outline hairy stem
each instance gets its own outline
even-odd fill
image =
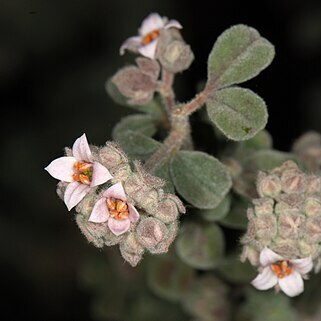
[[[167,70],[163,69],[162,72],[162,82],[159,91],[163,99],[166,111],[169,119],[170,119],[175,105],[175,97],[172,86],[173,86],[174,78],[174,74],[167,71]]]
[[[172,118],[172,128],[168,137],[164,141],[160,148],[148,159],[144,166],[146,170],[152,172],[166,161],[170,156],[174,152],[180,149],[183,144],[185,140],[190,134],[190,128],[188,120],[188,117],[185,117],[173,115]]]

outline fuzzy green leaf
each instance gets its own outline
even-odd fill
[[[212,222],[222,219],[227,215],[230,209],[231,203],[231,198],[228,194],[221,202],[218,206],[213,209],[204,210],[200,211],[201,216],[206,220]]]
[[[110,78],[106,83],[105,88],[108,94],[115,103],[119,105],[123,106],[142,112],[152,114],[158,118],[162,118],[164,114],[160,101],[156,98],[149,103],[145,105],[133,105],[128,103],[127,101],[128,99],[120,93],[118,89],[114,83],[113,83]]]
[[[176,252],[183,262],[197,269],[206,270],[214,269],[221,261],[225,247],[223,234],[220,228],[216,224],[212,223],[206,225],[202,225],[190,222],[183,226],[181,233],[178,237],[176,243]]]
[[[173,256],[167,255],[153,258],[149,261],[148,270],[148,284],[151,290],[157,295],[162,298],[170,301],[175,302],[179,301],[184,293],[190,286],[194,276],[194,270],[189,267],[182,262],[177,258]]]
[[[117,137],[117,141],[131,159],[147,160],[160,146],[161,144],[155,140],[140,133],[129,130],[122,134]]]
[[[266,126],[268,116],[266,106],[264,100],[250,90],[238,87],[232,87],[230,88],[222,89],[209,96],[209,97],[206,103],[209,117],[218,128],[230,139],[239,141],[246,140],[254,136]]]
[[[226,257],[223,261],[217,268],[219,274],[223,276],[223,278],[229,282],[240,284],[244,283],[246,284],[250,283],[250,281],[254,279],[257,274],[257,268],[253,267],[247,260],[244,264],[240,260],[240,255],[237,253],[233,253]]]
[[[170,167],[170,173],[176,189],[180,195],[197,208],[206,209],[211,209],[216,207],[223,199],[231,187],[231,178],[225,166],[214,157],[202,152],[194,151],[179,151],[172,160]]]
[[[143,114],[136,114],[134,115],[130,115],[121,119],[121,121],[117,123],[113,130],[112,134],[113,140],[117,140],[129,130],[135,132],[140,133],[146,136],[151,137],[155,134],[157,130],[156,126],[156,122],[154,118],[152,116]]]
[[[175,190],[171,175],[170,174],[170,165],[169,161],[166,161],[155,169],[152,174],[161,178],[165,181],[165,185],[163,188],[165,192],[175,194]]]
[[[237,199],[233,199],[232,206],[227,216],[220,220],[219,223],[224,226],[229,228],[236,229],[246,230],[248,222],[248,220],[246,214],[247,208],[251,205],[247,201],[241,198],[235,198]]]
[[[228,29],[219,36],[209,56],[208,63],[208,76],[209,82],[215,84],[215,88],[220,88],[235,84],[241,83],[255,77],[271,63],[275,54],[274,46],[269,41],[262,37],[260,35],[256,29],[243,25],[237,25]]]

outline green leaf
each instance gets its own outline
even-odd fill
[[[165,192],[175,194],[175,190],[171,175],[170,174],[170,161],[168,160],[166,161],[155,169],[152,173],[152,174],[161,178],[165,181],[165,185],[163,188]]]
[[[294,307],[291,306],[289,298],[284,295],[280,294],[276,295],[274,291],[260,291],[253,289],[248,289],[245,302],[243,302],[236,314],[238,316],[237,321],[249,321],[247,320],[255,321],[295,321],[302,320],[301,318],[299,319],[295,311]]]
[[[159,100],[159,99],[156,98],[149,103],[145,105],[132,105],[127,103],[127,98],[121,94],[115,84],[109,79],[106,83],[105,87],[108,94],[111,98],[116,104],[130,108],[135,110],[138,111],[150,114],[152,114],[158,118],[163,118],[164,116],[164,111]]]
[[[231,187],[231,179],[227,169],[222,163],[212,156],[202,152],[194,151],[179,151],[172,160],[170,167],[170,173],[176,189],[180,195],[197,208],[206,209],[211,209],[216,207],[221,202],[228,192]]]
[[[248,220],[246,215],[247,209],[250,205],[250,203],[245,200],[241,198],[235,198],[234,200],[233,198],[232,206],[227,216],[220,220],[219,223],[224,226],[229,228],[236,229],[246,230],[247,228]]]
[[[222,89],[209,96],[206,104],[209,117],[218,128],[230,139],[239,141],[251,138],[264,128],[267,122],[268,115],[265,103],[260,97],[250,90],[238,87],[232,87],[230,88]]]
[[[155,134],[157,130],[156,126],[156,122],[154,118],[152,116],[143,114],[136,114],[134,115],[130,115],[121,119],[121,121],[117,123],[113,130],[112,134],[113,140],[117,140],[129,130],[135,132],[140,133],[146,136],[151,137]]]
[[[219,274],[223,276],[223,278],[229,282],[239,284],[246,284],[250,283],[250,281],[254,279],[257,274],[257,268],[254,268],[247,260],[244,264],[240,260],[240,253],[233,253],[226,257],[223,261],[217,268]]]
[[[206,220],[212,222],[222,219],[227,215],[230,209],[231,203],[231,197],[228,195],[227,195],[218,206],[213,209],[203,210],[200,211],[201,216]]]
[[[145,160],[149,158],[162,144],[155,140],[140,133],[129,130],[124,133],[118,136],[117,141],[127,154],[130,158],[135,159]]]
[[[148,269],[148,284],[150,288],[155,294],[164,299],[174,302],[178,302],[186,291],[190,286],[194,276],[194,270],[180,261],[180,260],[172,255],[168,255],[164,256],[153,257],[149,262]]]
[[[205,225],[190,222],[185,224],[181,230],[181,233],[178,237],[176,243],[176,250],[178,255],[183,262],[194,268],[202,270],[207,270],[214,269],[220,262],[222,258],[224,250],[224,237],[222,231],[216,224],[212,223]]]
[[[267,40],[261,37],[257,30],[254,29],[245,25],[237,25],[228,29],[219,36],[209,56],[208,63],[208,78],[210,83],[215,84],[215,88],[220,88],[235,84],[241,83],[256,76],[272,62],[275,54],[274,46]]]

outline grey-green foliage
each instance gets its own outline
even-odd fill
[[[247,292],[247,300],[236,313],[235,321],[299,321],[296,314],[294,308],[290,304],[289,298],[282,294],[276,295],[273,291],[265,292],[249,289]]]
[[[221,261],[223,256],[224,248],[225,247],[223,234],[219,226],[214,223],[202,224],[190,222],[184,225],[181,229],[181,232],[178,237],[176,243],[176,251],[181,260],[192,267],[202,270],[210,270],[215,268]]]
[[[166,255],[151,258],[148,263],[148,284],[150,288],[154,293],[160,297],[170,301],[175,302],[180,301],[183,294],[187,291],[190,286],[194,276],[194,270],[190,267],[186,265],[176,257],[173,255],[168,254]]]
[[[225,166],[214,157],[202,152],[194,151],[179,151],[172,160],[170,170],[171,176],[176,189],[181,196],[197,208],[206,209],[211,209],[216,207],[222,200],[228,192],[231,186],[231,178]]]
[[[238,87],[232,87],[217,91],[210,95],[206,103],[209,117],[218,128],[230,139],[239,141],[242,140],[246,140],[254,136],[266,126],[268,116],[266,106],[264,100],[250,90]]]
[[[220,88],[246,81],[256,76],[272,62],[275,54],[274,47],[269,41],[262,37],[260,35],[256,29],[243,25],[235,25],[223,32],[218,38],[209,56],[208,63],[208,76],[209,82],[215,84],[215,88]]]
[[[231,199],[230,195],[227,195],[219,204],[218,206],[212,209],[204,210],[199,211],[200,215],[206,220],[212,222],[217,221],[224,218],[228,213],[230,209],[231,203]]]

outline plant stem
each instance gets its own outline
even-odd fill
[[[161,86],[159,90],[160,93],[163,99],[168,118],[169,118],[170,121],[172,115],[173,109],[175,105],[175,97],[174,92],[172,86],[173,86],[174,78],[174,74],[164,69],[162,71],[162,79]]]
[[[190,127],[188,117],[184,117],[180,116],[172,115],[172,128],[168,136],[164,141],[160,148],[148,159],[144,166],[146,170],[152,172],[166,161],[172,153],[180,149],[186,138],[190,133]]]

